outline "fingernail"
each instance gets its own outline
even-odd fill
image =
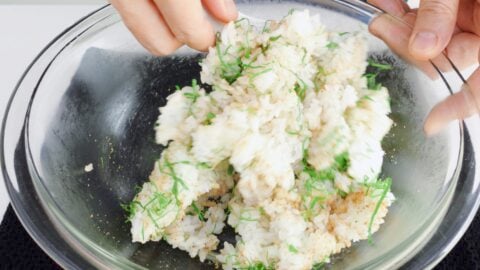
[[[431,32],[420,32],[415,35],[415,36],[411,44],[411,49],[414,53],[419,54],[421,55],[429,52],[433,50],[437,47],[438,37],[437,35]]]
[[[237,16],[237,11],[236,6],[234,0],[223,0],[224,4],[225,15],[226,14],[232,18],[236,18]]]

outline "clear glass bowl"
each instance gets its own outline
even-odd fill
[[[170,56],[155,59],[142,49],[120,21],[119,17],[111,7],[107,6],[84,18],[61,34],[45,48],[26,71],[10,101],[3,124],[0,153],[2,168],[13,206],[23,224],[40,246],[61,265],[68,268],[140,269],[144,268],[171,269],[209,269],[215,267],[210,263],[201,263],[181,251],[171,248],[165,243],[131,244],[128,225],[120,205],[131,200],[136,186],[144,182],[162,149],[154,143],[153,124],[158,115],[158,110],[175,84],[185,84],[199,75],[198,61],[204,55],[185,48]],[[478,115],[463,123],[454,123],[440,135],[427,139],[422,132],[423,119],[433,105],[450,94],[447,84],[453,89],[460,89],[460,82],[447,74],[442,74],[447,80],[432,79],[394,55],[382,42],[368,34],[368,23],[380,13],[359,1],[239,1],[239,10],[252,18],[279,19],[292,8],[310,9],[312,13],[320,13],[324,23],[330,28],[342,31],[360,31],[368,35],[371,56],[393,64],[395,69],[380,78],[390,90],[395,126],[383,142],[387,153],[382,173],[394,178],[393,191],[397,199],[380,231],[374,235],[374,245],[361,241],[335,258],[329,269],[386,269],[403,267],[415,269],[431,267],[447,254],[465,231],[477,211],[479,194],[476,157],[480,132]],[[83,168],[91,163],[94,169],[87,173]]]

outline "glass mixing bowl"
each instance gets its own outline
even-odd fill
[[[106,269],[212,269],[213,263],[202,263],[165,243],[133,244],[121,205],[134,197],[135,188],[147,178],[162,148],[154,143],[153,125],[158,115],[158,107],[165,104],[165,99],[176,84],[186,84],[199,76],[199,61],[204,55],[184,47],[172,56],[154,58],[142,49],[121,22],[119,16],[109,5],[86,17],[62,33],[45,48],[26,71],[10,101],[3,124],[0,153],[2,169],[14,209],[25,227],[41,247],[62,266],[69,269],[101,268]],[[451,249],[467,228],[478,208],[479,189],[476,158],[480,132],[478,115],[462,123],[452,123],[441,135],[426,139],[422,132],[423,119],[433,105],[450,94],[449,88],[458,90],[462,82],[446,73],[438,73],[443,79],[432,79],[393,54],[382,42],[368,34],[367,26],[379,12],[358,1],[318,1],[238,1],[240,12],[254,18],[279,19],[292,8],[305,9],[321,14],[322,21],[330,28],[341,31],[359,31],[367,34],[371,56],[391,63],[395,68],[380,78],[390,91],[393,112],[391,116],[396,124],[383,143],[386,151],[383,173],[394,178],[392,189],[397,199],[379,232],[373,236],[374,245],[361,241],[335,258],[328,268],[337,269],[388,269],[401,267],[415,269],[432,267]],[[84,167],[93,164],[93,171],[87,172]]]

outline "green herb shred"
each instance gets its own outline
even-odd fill
[[[335,42],[329,42],[326,46],[327,48],[331,50],[335,49],[339,47],[339,44]]]
[[[239,26],[243,21],[246,21],[248,24],[249,22],[248,18],[244,18],[246,17],[239,19],[234,22],[235,26]]]
[[[389,191],[390,191],[392,183],[392,179],[390,178],[384,179],[386,180],[376,182],[377,186],[377,188],[381,188],[382,192],[378,201],[377,202],[369,222],[368,229],[368,241],[371,245],[373,243],[371,230],[372,230],[373,223],[382,203],[386,196]],[[377,184],[382,183],[379,185]]]
[[[206,116],[208,121],[209,121],[213,120],[216,116],[217,115],[211,112],[210,112],[206,114],[208,115]]]
[[[377,76],[382,72],[384,72],[393,69],[392,65],[389,64],[376,62],[372,59],[368,59],[368,66],[373,70],[370,72],[368,72],[364,74],[364,76],[367,80],[367,85],[368,89],[373,90],[379,90],[382,88],[382,84],[378,82],[377,81]]]
[[[183,188],[188,190],[188,188],[183,180],[179,177],[177,175],[174,169],[174,164],[170,163],[168,159],[165,156],[164,161],[164,165],[163,167],[161,163],[159,163],[159,170],[163,173],[171,177],[173,181],[172,191],[171,191],[177,201],[178,204],[179,202],[178,196],[179,194],[179,186],[183,187]],[[165,172],[165,168],[169,171],[167,172],[166,170]]]
[[[230,164],[228,167],[227,171],[227,175],[232,176],[234,173],[234,169],[233,165]]]
[[[192,79],[192,87],[194,90],[198,90],[199,86],[198,87],[198,83],[196,79]]]
[[[139,202],[135,200],[133,200],[133,201],[127,204],[120,204],[120,205],[127,215],[127,219],[126,222],[128,222],[132,220],[136,213],[137,209],[137,207],[143,208],[143,205]]]
[[[288,250],[292,253],[296,254],[298,253],[298,249],[294,246],[290,244],[288,246]]]
[[[342,190],[337,188],[336,191],[339,196],[343,199],[345,199],[348,194],[348,193]]]
[[[262,33],[265,33],[270,32],[269,24],[272,22],[270,20],[266,20],[262,29]]]
[[[196,202],[192,202],[191,206],[192,206],[193,211],[195,212],[198,217],[200,221],[205,222],[205,219],[203,211],[200,210],[195,203]]]
[[[294,90],[297,95],[301,101],[304,101],[306,93],[307,88],[305,84],[304,83],[301,87],[299,83],[296,83],[294,87]]]
[[[220,72],[221,72],[220,76],[224,79],[230,84],[234,83],[242,74],[243,70],[243,64],[240,58],[237,58],[232,61],[227,62],[224,57],[225,56],[227,52],[222,52],[220,47],[221,41],[219,37],[221,36],[217,35],[216,50],[220,63]]]
[[[380,82],[379,84],[376,80],[377,74],[371,73],[366,73],[365,76],[367,80],[367,85],[368,89],[373,90],[380,90],[382,86]]]
[[[368,59],[368,64],[369,66],[377,68],[382,71],[389,70],[391,70],[393,68],[392,65],[388,64],[375,62],[373,59]]]
[[[346,172],[348,168],[350,165],[349,153],[347,152],[341,153],[343,154],[338,155],[334,158],[335,162],[336,169],[340,172]]]
[[[188,99],[190,99],[192,104],[195,103],[200,96],[199,87],[196,79],[193,79],[192,82],[192,92],[183,93],[184,96]]]
[[[269,38],[269,42],[270,41],[274,42],[281,38],[281,35],[276,35],[278,36],[273,36]]]
[[[271,267],[265,265],[261,262],[256,262],[251,264],[246,267],[241,267],[237,269],[254,270],[270,270],[275,268]]]
[[[325,268],[326,264],[325,262],[321,262],[314,264],[312,268],[312,270],[320,270]]]
[[[200,96],[201,95],[197,92],[187,92],[189,93],[184,93],[184,96],[192,101],[192,103],[195,103],[196,101]]]
[[[212,166],[209,164],[205,162],[201,162],[197,163],[196,167],[200,169],[212,169]]]

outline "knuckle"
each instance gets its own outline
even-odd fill
[[[179,30],[175,31],[175,38],[182,43],[184,43],[188,44],[195,40],[195,36],[194,32],[190,31],[190,29],[177,29]]]
[[[427,14],[438,16],[442,16],[442,18],[455,18],[456,16],[456,10],[455,5],[448,2],[450,0],[444,1],[446,0],[431,0],[429,1],[425,1],[424,5],[420,9],[422,13]]]

